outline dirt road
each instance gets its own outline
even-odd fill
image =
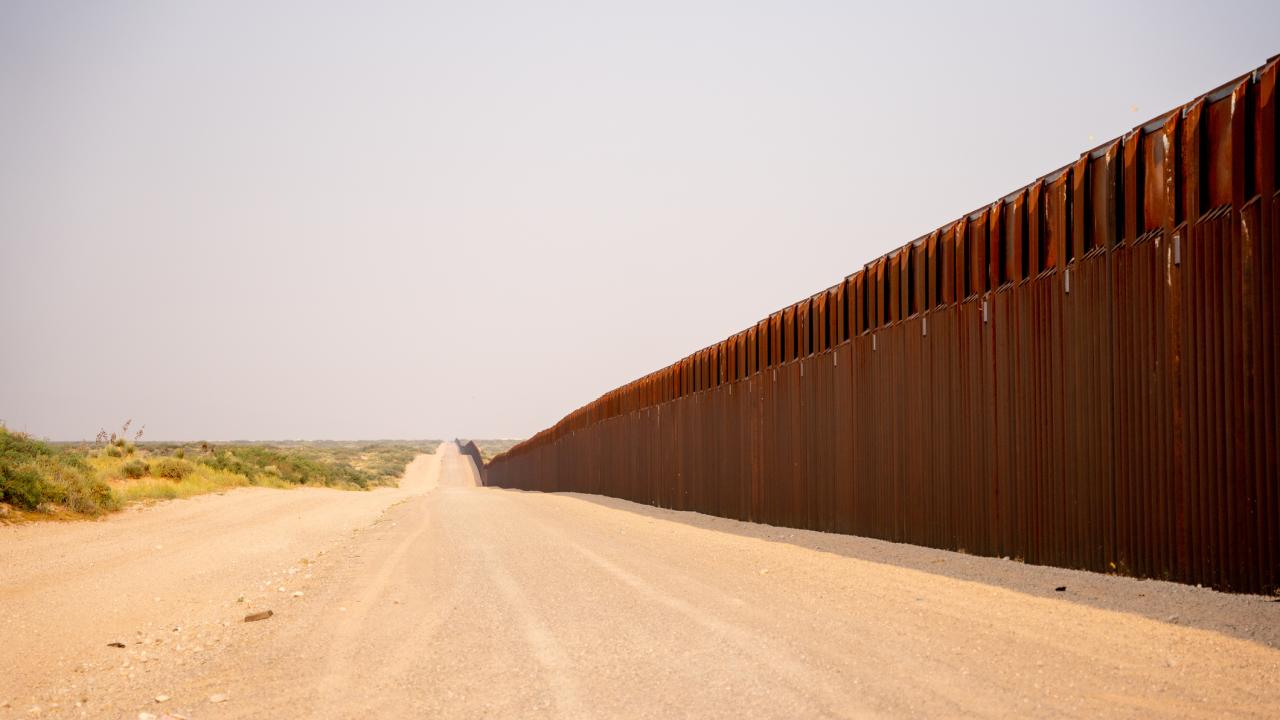
[[[534,494],[475,487],[475,468],[450,444],[414,461],[400,488],[367,492],[244,489],[130,512],[98,522],[0,528],[0,717],[143,717],[168,713],[189,718],[609,717],[1151,716],[1280,716],[1280,603],[1181,586],[1038,567],[862,539],[752,525],[587,496]],[[261,622],[242,622],[247,613],[270,609],[275,615]]]

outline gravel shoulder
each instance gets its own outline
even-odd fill
[[[449,444],[418,460],[400,489],[356,494],[236,492],[159,507],[97,524],[16,529],[27,535],[0,534],[0,561],[18,563],[0,584],[0,668],[0,717],[24,717],[37,704],[43,716],[131,718],[170,711],[189,718],[360,717],[861,717],[942,716],[1275,717],[1280,706],[1280,603],[1184,586],[1054,569],[844,536],[768,527],[582,495],[529,493],[477,487],[474,467]],[[68,532],[101,533],[88,545],[60,537]],[[245,624],[244,613],[269,608],[274,616]]]

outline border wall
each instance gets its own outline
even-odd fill
[[[1074,162],[869,263],[835,285],[772,314],[749,328],[599,398],[490,462],[485,484],[533,490],[598,493],[653,505],[762,523],[852,534],[1037,563],[1196,583],[1231,591],[1270,592],[1280,583],[1280,490],[1277,470],[1280,336],[1280,248],[1276,103],[1277,57],[1269,63],[1085,153]]]
[[[474,462],[478,475],[482,482],[485,475],[486,466],[481,452],[473,440],[464,440],[455,438],[454,443],[458,448],[460,454],[470,457]]]

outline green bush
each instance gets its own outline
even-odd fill
[[[123,454],[119,447],[115,445],[109,445],[104,450],[105,454],[110,457],[122,457]]]
[[[40,474],[31,466],[12,466],[6,463],[0,466],[0,500],[24,509],[31,510],[36,508],[44,496]]]
[[[197,457],[198,462],[215,470],[228,472],[240,475],[252,482],[260,472],[259,468],[241,459],[229,450],[224,450],[215,454]]]
[[[215,454],[198,458],[199,462],[212,468],[242,475],[252,482],[259,482],[266,479],[278,480],[292,484],[316,484],[330,486],[351,486],[366,488],[380,480],[377,475],[354,467],[344,462],[331,462],[304,456],[300,451],[259,446],[232,446],[221,450]]]
[[[181,480],[189,475],[194,471],[194,467],[191,463],[179,458],[164,457],[159,459],[152,463],[151,470],[152,475],[173,480]]]
[[[88,514],[97,514],[104,511],[117,509],[118,503],[109,486],[93,477],[92,472],[75,456],[68,453],[62,458],[49,458],[44,461],[42,470],[46,483],[45,500],[56,505],[61,505],[73,511]]]
[[[144,477],[148,471],[148,464],[140,460],[135,459],[125,462],[121,467],[121,473],[123,477],[133,479]]]
[[[178,448],[174,453],[174,457],[181,459],[185,459],[185,448]]]
[[[63,505],[78,512],[93,514],[115,508],[117,503],[108,486],[97,480],[82,457],[70,451],[57,449],[19,433],[12,433],[0,425],[0,500],[28,510],[37,509],[43,503]]]

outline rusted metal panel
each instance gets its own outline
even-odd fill
[[[1110,322],[1098,322],[1099,318],[1110,318],[1110,288],[1107,253],[1095,249],[1067,267],[1071,274],[1071,291],[1063,295],[1063,360],[1064,386],[1070,390],[1064,394],[1065,455],[1063,468],[1068,516],[1068,561],[1073,567],[1106,572],[1114,561],[1114,522],[1110,505],[1113,497],[1111,406],[1112,386]]]
[[[813,353],[812,341],[811,302],[807,299],[796,304],[796,357],[803,357]]]
[[[1100,247],[1109,251],[1118,240],[1121,231],[1118,220],[1120,216],[1121,202],[1119,164],[1120,145],[1118,141],[1109,144],[1096,156],[1091,158],[1089,163],[1088,184],[1084,192],[1090,203],[1089,225],[1092,229],[1092,236],[1089,249]]]
[[[903,303],[904,317],[910,317],[922,312],[925,308],[924,294],[925,278],[925,242],[923,238],[904,247],[907,257],[905,264],[902,284],[904,296]]]
[[[768,319],[766,318],[757,322],[754,328],[754,335],[755,349],[753,355],[755,362],[755,366],[752,372],[760,372],[768,367]]]
[[[926,455],[931,422],[927,401],[934,389],[923,371],[923,344],[932,340],[923,333],[924,319],[917,315],[901,323],[901,331],[896,339],[902,348],[896,360],[901,364],[897,372],[904,381],[900,387],[899,399],[895,404],[901,408],[897,454],[901,465],[902,485],[900,507],[903,541],[928,546],[930,525],[926,513],[925,500],[931,496],[930,475],[926,468]]]
[[[1029,266],[1030,254],[1027,249],[1029,237],[1027,230],[1027,216],[1025,204],[1027,191],[1019,191],[1008,201],[1005,219],[1006,234],[1008,239],[1009,275],[1009,282],[1019,282],[1030,276]]]
[[[785,363],[795,360],[798,355],[797,341],[798,337],[797,328],[797,306],[792,305],[782,311],[781,324],[781,351],[780,362]]]
[[[967,218],[962,218],[954,223],[952,230],[952,239],[954,264],[952,270],[954,277],[953,284],[955,301],[962,301],[971,294],[970,282],[971,276],[969,265],[970,261],[969,244],[969,224]]]
[[[726,340],[721,342],[714,346],[713,350],[715,361],[715,375],[712,383],[712,387],[717,387],[729,381],[729,365],[730,341]]]
[[[923,399],[926,413],[935,427],[921,448],[925,455],[925,470],[926,484],[924,495],[920,498],[926,523],[924,544],[934,547],[953,549],[958,548],[956,493],[959,485],[951,480],[958,439],[953,433],[938,432],[937,427],[951,427],[957,411],[952,387],[955,380],[957,344],[957,313],[949,306],[930,313],[928,323],[926,342],[922,342],[921,376],[930,391]],[[945,276],[939,276],[938,283],[945,282]]]
[[[1027,277],[1034,277],[1051,264],[1047,258],[1044,245],[1045,239],[1044,199],[1045,183],[1043,179],[1037,179],[1027,191],[1025,208],[1026,256]]]
[[[826,349],[833,349],[847,337],[847,333],[843,329],[843,324],[846,316],[844,304],[846,298],[844,281],[826,291],[825,309],[826,315],[826,326],[825,335],[827,340]]]
[[[1231,500],[1240,489],[1231,486],[1244,478],[1235,440],[1241,434],[1241,402],[1242,356],[1237,345],[1240,335],[1234,326],[1239,320],[1238,295],[1232,281],[1240,273],[1238,247],[1229,242],[1233,221],[1231,210],[1224,206],[1207,213],[1187,228],[1183,264],[1189,271],[1184,274],[1185,310],[1182,355],[1184,378],[1185,438],[1190,517],[1185,519],[1189,543],[1200,555],[1190,559],[1200,573],[1209,573],[1213,585],[1239,586],[1239,579],[1221,574],[1231,566],[1224,562],[1230,547],[1245,553],[1249,548],[1232,542],[1233,529],[1242,525]]]
[[[785,525],[790,517],[790,497],[786,491],[790,485],[792,468],[789,455],[793,425],[790,416],[790,391],[786,364],[771,369],[772,381],[768,388],[765,412],[765,441],[764,454],[765,482],[764,515],[766,524]]]
[[[950,305],[963,297],[957,294],[956,283],[956,227],[953,225],[941,230],[938,242],[938,260],[939,304],[944,305]]]
[[[772,314],[769,318],[769,368],[775,368],[784,361],[784,311],[779,311]]]
[[[1168,367],[1162,353],[1160,321],[1164,313],[1163,275],[1156,239],[1158,231],[1127,239],[1113,254],[1112,283],[1116,388],[1113,400],[1116,434],[1114,467],[1117,571],[1144,576],[1159,576],[1171,566],[1168,551],[1171,547],[1169,490],[1172,476],[1170,464],[1171,430],[1168,405],[1169,386]]]
[[[987,243],[988,262],[987,267],[988,272],[987,285],[990,290],[994,291],[1009,280],[1008,267],[1007,240],[1005,220],[1005,202],[1001,200],[992,204],[989,209],[989,221]]]
[[[905,291],[905,286],[902,280],[906,272],[907,263],[905,249],[899,249],[886,258],[887,267],[883,280],[886,284],[885,291],[887,310],[884,320],[886,324],[900,321],[905,315],[904,307]]]
[[[834,504],[835,508],[834,531],[844,533],[853,533],[854,499],[854,449],[856,433],[854,419],[855,408],[860,398],[854,394],[853,373],[853,342],[845,341],[838,345],[832,353],[832,392],[833,412],[834,478],[835,491]]]
[[[1043,213],[1041,247],[1043,268],[1064,268],[1068,259],[1066,253],[1069,240],[1068,228],[1069,208],[1068,194],[1070,186],[1069,171],[1064,171],[1055,178],[1045,183],[1043,198]]]
[[[1280,481],[1280,462],[1276,456],[1280,445],[1280,424],[1276,421],[1280,402],[1280,296],[1280,226],[1276,223],[1280,209],[1280,197],[1277,193],[1280,151],[1275,98],[1277,65],[1274,61],[1260,72],[1256,86],[1255,159],[1257,203],[1247,202],[1242,231],[1254,250],[1251,298],[1255,308],[1254,354],[1256,386],[1250,396],[1256,399],[1254,407],[1254,445],[1258,470],[1255,480],[1258,490],[1259,584],[1262,588],[1280,586]]]
[[[887,259],[882,257],[869,265],[867,276],[867,301],[870,318],[870,329],[882,328],[889,320],[888,300],[889,296],[887,272],[886,273]]]
[[[830,349],[828,337],[829,330],[827,300],[827,291],[823,291],[810,298],[811,316],[811,341],[813,353],[820,353]]]
[[[1034,562],[1207,584],[1226,590],[1268,592],[1280,583],[1280,421],[1280,236],[1274,62],[1081,155],[1073,163],[886,255],[830,287],[674,364],[604,395],[486,466],[485,484],[529,489],[598,492],[652,504],[782,525],[838,531]]]
[[[876,464],[876,455],[879,450],[878,439],[875,435],[880,424],[876,412],[878,408],[873,364],[878,352],[872,348],[877,346],[876,331],[872,330],[857,337],[853,342],[853,394],[858,400],[853,406],[854,443],[853,494],[854,501],[852,528],[854,534],[875,537],[885,537],[878,522],[883,510],[880,499],[873,485],[877,473]]]
[[[852,315],[850,326],[851,337],[860,334],[868,328],[868,317],[866,305],[865,271],[861,270],[849,277],[848,281],[851,295],[849,304]]]
[[[1017,390],[1019,353],[1017,326],[1018,307],[1011,282],[1003,285],[989,297],[993,418],[991,444],[993,479],[997,487],[996,510],[998,528],[999,554],[1008,557],[1025,557],[1027,530],[1026,495],[1019,471],[1017,449]]]
[[[1060,374],[1062,288],[1059,274],[1051,269],[1018,284],[1012,292],[1012,300],[1017,306],[1017,345],[1019,349],[1015,383],[1015,475],[1011,480],[1016,486],[1014,492],[1022,499],[1027,519],[1026,545],[1017,556],[1029,562],[1047,564],[1061,557],[1064,531],[1061,514],[1064,498],[1061,476],[1064,463],[1062,443],[1062,391]]]
[[[967,243],[969,275],[969,293],[980,295],[988,291],[990,267],[988,261],[988,230],[989,218],[985,209],[969,219],[967,226],[968,239]]]

